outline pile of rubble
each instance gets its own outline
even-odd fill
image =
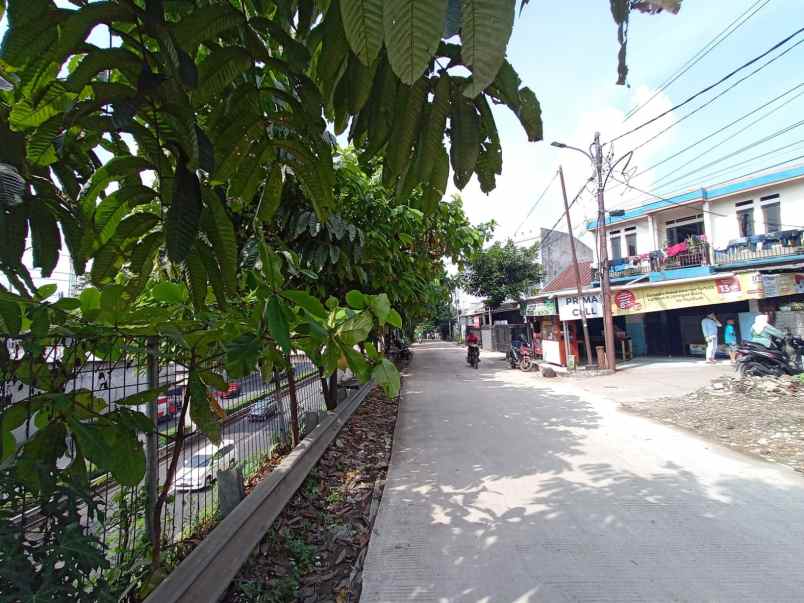
[[[779,377],[768,376],[756,377],[749,376],[739,377],[732,377],[726,376],[713,380],[709,386],[691,394],[694,399],[700,395],[725,395],[733,393],[751,396],[755,396],[772,399],[779,396],[790,396],[804,398],[804,382],[797,376],[790,376],[786,375]]]
[[[686,396],[662,399],[624,405],[628,410],[687,429],[741,451],[762,457],[769,461],[786,464],[804,473],[804,383],[800,376],[765,377],[723,377],[713,380],[709,385]]]

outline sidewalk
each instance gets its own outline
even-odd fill
[[[683,396],[709,384],[715,378],[734,374],[734,367],[727,361],[719,361],[714,365],[707,364],[704,360],[691,359],[639,358],[618,365],[615,374],[584,377],[583,375],[562,377],[561,384],[555,386],[562,388],[571,383],[571,391],[598,394],[618,402],[643,401],[669,396]]]
[[[614,403],[596,394],[550,389],[575,384],[591,388],[598,380],[546,379],[511,369],[483,354],[479,371],[466,367],[463,350],[449,344],[431,343],[416,347],[403,395],[387,483],[365,561],[362,601],[368,603],[413,601],[440,602],[743,601],[801,601],[804,585],[800,564],[804,551],[804,480],[791,470],[739,454],[667,426],[618,410]],[[677,375],[675,387],[688,387]],[[643,383],[638,391],[651,394]]]

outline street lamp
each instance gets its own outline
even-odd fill
[[[608,368],[616,371],[616,358],[610,288],[609,273],[608,251],[606,235],[606,215],[604,203],[604,181],[602,171],[602,149],[599,132],[595,132],[594,140],[589,153],[582,149],[559,142],[554,141],[550,145],[558,148],[574,150],[581,153],[588,158],[594,167],[597,183],[598,221],[597,225],[600,268],[601,291],[604,325],[604,339]]]

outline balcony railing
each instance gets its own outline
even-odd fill
[[[802,238],[804,231],[798,230],[791,230],[777,233],[747,237],[730,242],[729,246],[723,250],[715,250],[714,255],[714,260],[717,265],[723,265],[759,261],[766,259],[781,258],[788,256],[804,255],[804,242]]]
[[[710,265],[710,245],[702,238],[692,238],[681,243],[670,246],[660,251],[655,251],[637,256],[610,260],[609,279],[636,277],[655,272]],[[593,269],[593,281],[599,281],[599,270]]]

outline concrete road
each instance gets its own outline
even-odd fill
[[[463,350],[447,343],[428,343],[416,347],[404,393],[388,479],[365,564],[362,602],[431,601],[445,602],[580,601],[804,601],[804,479],[792,470],[740,455],[674,429],[617,411],[614,403],[589,392],[552,391],[541,378],[509,369],[484,354],[479,371],[465,365]]]

